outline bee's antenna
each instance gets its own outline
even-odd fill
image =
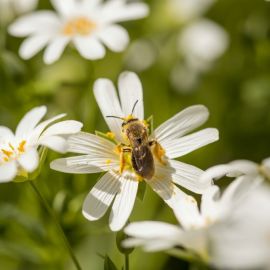
[[[131,114],[132,116],[136,107],[136,105],[137,105],[139,100],[136,100],[136,101],[133,106]]]
[[[123,120],[123,118],[116,116],[105,116],[108,118],[114,118],[118,119]]]

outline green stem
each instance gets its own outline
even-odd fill
[[[74,253],[66,236],[56,216],[54,212],[46,200],[40,192],[36,186],[33,181],[28,181],[36,194],[39,200],[46,209],[59,232],[59,233],[62,238],[64,244],[75,266],[77,270],[82,270],[82,269]]]
[[[127,254],[125,254],[125,270],[129,270],[129,255]]]

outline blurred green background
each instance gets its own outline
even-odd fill
[[[95,79],[102,77],[110,78],[115,81],[122,70],[132,70],[138,72],[143,84],[146,116],[154,115],[154,125],[158,125],[185,107],[196,104],[204,104],[210,109],[210,118],[205,126],[217,127],[220,132],[220,141],[188,155],[181,160],[205,169],[213,165],[241,158],[249,159],[259,162],[269,155],[270,143],[270,17],[270,4],[262,0],[225,0],[215,1],[189,18],[185,18],[185,9],[181,7],[181,0],[149,0],[150,14],[148,18],[123,24],[130,33],[131,42],[127,50],[120,54],[113,53],[109,51],[104,59],[93,62],[84,59],[69,45],[60,60],[53,65],[47,66],[42,62],[42,52],[29,61],[20,60],[17,51],[22,40],[11,37],[7,34],[8,21],[1,22],[0,41],[0,124],[15,128],[21,117],[32,107],[44,104],[48,106],[49,113],[47,117],[64,112],[68,113],[68,118],[78,120],[84,123],[84,131],[93,132],[97,130],[108,131],[93,97],[92,86]],[[74,269],[72,264],[57,232],[47,213],[40,204],[28,183],[9,183],[0,185],[0,270],[47,270]],[[108,214],[99,221],[90,223],[81,215],[81,207],[84,198],[96,181],[99,175],[69,175],[49,170],[49,162],[61,155],[49,152],[45,165],[36,183],[55,211],[84,269],[103,269],[103,260],[100,255],[108,254],[120,270],[124,263],[124,256],[116,249],[115,234],[108,230]],[[206,18],[218,24],[227,34],[227,44],[223,44],[225,51],[209,63],[199,63],[199,68],[187,64],[187,51],[182,50],[179,44],[180,35],[190,25],[201,18]],[[176,222],[171,211],[153,191],[147,189],[144,202],[137,200],[130,221],[155,220]],[[162,253],[145,253],[137,248],[131,255],[131,269],[164,270],[189,269],[188,263],[177,260]],[[51,8],[49,1],[39,1],[39,9]],[[203,52],[211,54],[211,48],[207,46]]]

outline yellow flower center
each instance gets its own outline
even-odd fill
[[[18,145],[19,146],[15,147],[10,143],[8,143],[8,147],[0,149],[2,154],[2,161],[7,162],[11,160],[13,158],[15,158],[21,154],[25,152],[25,150],[26,140],[22,140]]]
[[[85,17],[81,17],[68,21],[64,27],[63,31],[64,35],[68,36],[72,36],[76,34],[83,35],[87,35],[91,33],[95,28],[96,30],[96,23],[92,21]]]

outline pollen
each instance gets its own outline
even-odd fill
[[[13,152],[12,151],[4,150],[6,149],[1,149],[2,153],[7,156],[5,157],[8,158],[12,156]]]
[[[83,35],[83,36],[86,35],[90,34],[96,27],[96,23],[92,21],[85,17],[81,17],[68,21],[64,27],[63,31],[64,35],[68,36],[72,36],[76,34]]]
[[[106,164],[109,164],[107,165],[111,164],[112,160],[111,162],[111,159],[107,159],[106,162]]]
[[[22,153],[25,151],[25,147],[26,141],[24,140],[21,142],[20,143],[18,147],[18,151]]]
[[[165,151],[161,145],[157,142],[155,142],[153,152],[155,156],[161,164],[166,165],[166,162],[164,161]]]
[[[109,139],[115,139],[115,134],[112,132],[107,132],[106,135]]]

